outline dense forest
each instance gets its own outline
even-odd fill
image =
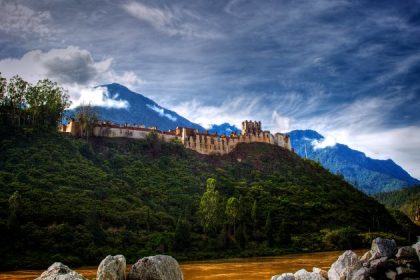
[[[25,99],[34,91],[32,84],[24,87],[21,102],[10,102],[20,89],[8,84],[1,88],[0,111],[2,126],[0,139],[0,269],[45,267],[58,260],[72,266],[96,265],[108,254],[124,254],[130,264],[142,256],[160,253],[170,254],[180,260],[265,255],[275,255],[292,252],[352,248],[368,245],[373,238],[379,236],[396,238],[399,244],[414,238],[418,230],[405,215],[398,211],[391,211],[345,182],[342,177],[332,174],[315,162],[303,159],[289,151],[273,145],[259,143],[238,145],[232,153],[222,156],[205,156],[186,149],[178,142],[162,143],[153,133],[143,140],[96,138],[76,138],[55,132],[63,111],[48,110],[60,102],[61,109],[68,106],[65,93],[52,83],[45,82],[41,85],[44,101],[30,105]],[[50,119],[45,123],[36,116],[42,113]]]
[[[398,209],[407,215],[409,218],[417,223],[420,221],[415,221],[416,215],[417,210],[420,209],[420,186],[411,187],[403,189],[396,191],[379,193],[374,196],[378,201],[390,208]]]

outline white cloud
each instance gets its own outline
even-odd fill
[[[9,34],[13,34],[18,36],[23,35],[37,34],[43,36],[49,35],[51,31],[48,25],[51,20],[51,14],[47,11],[35,11],[26,6],[16,3],[12,1],[0,1],[0,30],[5,32]]]
[[[168,113],[167,112],[166,114],[164,109],[159,107],[155,105],[146,104],[147,107],[156,112],[160,115],[160,116],[165,117],[172,121],[176,121],[177,119],[176,117]]]
[[[127,71],[120,73],[115,72],[112,68],[112,58],[107,58],[100,60],[95,60],[89,51],[74,46],[70,46],[62,49],[52,49],[46,52],[39,50],[29,51],[20,58],[8,58],[0,60],[0,71],[2,75],[9,78],[15,75],[19,75],[26,80],[32,83],[36,83],[39,80],[47,78],[53,81],[58,82],[61,86],[69,91],[70,97],[74,104],[79,104],[84,98],[85,93],[87,99],[91,99],[91,103],[100,106],[102,105],[107,107],[114,106],[118,108],[125,107],[123,103],[112,101],[107,101],[107,96],[103,101],[98,89],[93,90],[92,87],[102,84],[116,82],[132,88],[144,83],[133,71]]]
[[[318,140],[313,140],[311,143],[315,150],[319,149],[323,149],[323,148],[335,146],[337,142],[335,138],[331,135],[327,135],[325,138]]]
[[[220,38],[221,34],[210,30],[209,22],[202,17],[193,13],[194,12],[184,9],[166,7],[162,8],[151,7],[144,4],[133,1],[122,5],[122,8],[130,15],[153,26],[155,29],[172,36],[175,35],[179,35],[187,37],[193,37],[211,39]],[[201,22],[205,22],[206,26],[202,29]]]
[[[291,121],[290,118],[285,117],[281,115],[275,110],[272,114],[272,122],[274,125],[274,130],[277,131],[289,131],[290,129],[290,125]]]
[[[82,88],[76,89],[80,92],[80,97],[72,102],[71,108],[75,108],[80,105],[84,105],[89,104],[93,106],[97,106],[109,108],[129,108],[129,103],[125,100],[116,100],[117,96],[111,97],[107,89],[103,87],[97,87],[95,88]]]

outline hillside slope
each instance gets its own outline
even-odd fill
[[[318,161],[325,167],[334,173],[341,173],[347,181],[366,193],[371,194],[399,189],[404,187],[413,186],[420,183],[420,181],[412,177],[402,168],[390,159],[386,160],[379,160],[370,158],[360,151],[354,150],[345,145],[337,143],[336,145],[316,149],[313,144],[314,141],[321,141],[325,138],[314,130],[294,130],[289,133],[292,140],[292,146],[300,156],[309,158]]]
[[[410,188],[406,188],[396,191],[379,193],[374,196],[378,201],[388,207],[398,209],[405,213],[412,220],[416,222],[416,223],[420,223],[420,221],[415,221],[416,216],[416,212],[420,207],[420,185]]]
[[[218,258],[232,256],[272,255],[301,250],[326,250],[330,245],[322,243],[323,234],[331,229],[352,227],[350,232],[385,231],[406,235],[383,206],[312,161],[305,160],[279,147],[260,143],[238,145],[235,151],[225,156],[204,156],[191,151],[176,143],[162,143],[151,137],[141,140],[93,138],[91,143],[59,134],[45,134],[3,139],[0,144],[0,232],[3,237],[0,241],[1,268],[43,267],[54,261],[60,261],[74,266],[96,264],[107,254],[123,253],[130,263],[140,256],[159,253],[170,254],[182,259]],[[216,178],[216,189],[221,195],[215,231],[204,233],[198,209],[207,178]],[[237,198],[240,205],[235,224],[225,214],[226,200],[231,197]]]

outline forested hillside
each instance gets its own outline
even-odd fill
[[[378,201],[382,203],[388,207],[398,209],[405,213],[411,219],[415,222],[416,215],[417,210],[420,209],[420,185],[410,188],[406,188],[401,190],[389,192],[379,193],[374,196]],[[416,221],[418,223],[420,221]]]
[[[146,140],[91,138],[89,142],[53,132],[23,133],[1,138],[0,146],[0,194],[1,268],[43,267],[58,260],[74,266],[96,264],[107,254],[123,253],[130,263],[142,256],[159,253],[171,254],[180,259],[219,258],[233,256],[274,255],[286,252],[358,247],[378,232],[392,232],[403,237],[414,236],[415,228],[405,221],[403,229],[381,204],[352,187],[339,177],[330,173],[313,161],[301,159],[296,155],[279,147],[266,144],[241,144],[231,154],[224,156],[205,156],[186,149],[178,143],[161,143],[152,135]],[[372,234],[357,235],[368,232]]]

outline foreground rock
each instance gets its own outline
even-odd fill
[[[420,248],[420,243],[417,243],[412,246],[405,246],[398,249],[394,240],[376,238],[372,243],[371,250],[367,252],[360,258],[350,250],[344,252],[331,266],[328,273],[317,268],[313,268],[313,272],[309,272],[303,269],[294,274],[290,273],[286,273],[279,275],[273,276],[271,280],[320,280],[324,279],[335,280],[362,280],[385,279],[397,280],[420,279],[420,264],[419,260]]]
[[[183,280],[183,275],[178,263],[173,257],[164,255],[157,255],[155,256],[145,257],[137,261],[132,267],[128,275],[127,280]]]
[[[324,271],[318,268],[313,268],[313,272],[309,272],[304,269],[302,269],[293,274],[291,273],[284,273],[280,275],[273,276],[270,280],[325,280],[325,279],[322,274],[326,275],[326,271]]]
[[[72,270],[67,266],[59,262],[56,262],[49,267],[48,270],[43,272],[40,277],[39,277],[34,280],[87,280],[83,276]]]
[[[394,240],[384,239],[379,237],[375,239],[374,239],[372,243],[371,250],[373,253],[373,255],[378,255],[381,257],[394,257],[397,252],[397,246],[395,241]]]
[[[97,280],[125,280],[126,276],[126,260],[124,256],[123,255],[119,255],[113,256],[109,255],[104,259],[102,260],[98,268],[97,273]]]
[[[335,263],[333,263],[329,271],[328,272],[328,279],[333,280],[350,279],[352,275],[362,267],[361,262],[359,258],[355,253],[350,250],[346,251],[339,257]]]

